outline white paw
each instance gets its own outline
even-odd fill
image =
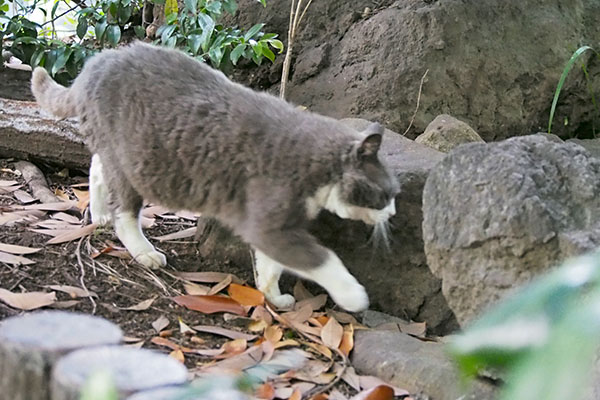
[[[139,254],[133,258],[136,260],[136,261],[145,266],[152,269],[157,269],[163,267],[167,265],[167,260],[165,255],[155,250],[153,250],[148,252]]]
[[[274,296],[270,296],[266,295],[267,300],[272,304],[278,309],[291,309],[295,303],[295,299],[292,295],[288,294],[279,294],[281,295]]]
[[[346,286],[341,290],[334,292],[329,292],[335,302],[341,307],[348,311],[355,312],[366,310],[369,306],[369,301],[367,293],[364,287],[356,282]]]

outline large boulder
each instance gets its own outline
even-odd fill
[[[442,152],[446,153],[461,144],[475,142],[484,142],[478,134],[467,124],[447,114],[443,114],[436,117],[427,127],[424,133],[415,138],[415,142],[423,144]]]
[[[427,70],[411,135],[420,134],[436,115],[447,113],[467,122],[487,141],[532,132],[546,126],[553,94],[564,66],[578,45],[593,43],[600,35],[600,3],[596,0],[571,0],[541,3],[536,0],[507,0],[491,4],[477,0],[461,1],[383,0],[375,8],[370,0],[313,1],[305,16],[296,39],[288,98],[313,110],[336,117],[352,115],[382,121],[396,132],[405,132],[417,105],[421,80]],[[554,124],[555,133],[566,135],[588,127],[595,113],[582,72],[574,68],[563,87],[556,116],[557,121],[569,120],[570,124]],[[246,28],[257,22],[267,22],[265,30],[277,32],[285,40],[288,28],[289,2],[270,1],[265,9],[254,0],[240,0],[240,10],[233,21]],[[260,87],[276,91],[282,60],[276,62],[269,73],[252,75],[246,82],[260,80]],[[596,93],[600,88],[600,64],[590,65],[591,83]]]
[[[559,263],[563,259],[592,249],[600,244],[600,160],[593,157],[582,147],[574,143],[565,143],[549,139],[543,135],[533,135],[491,144],[466,144],[455,149],[431,171],[425,186],[423,197],[423,232],[428,263],[433,273],[441,279],[443,293],[461,325],[471,320],[485,308],[512,290]]]

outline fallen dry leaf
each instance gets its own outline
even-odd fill
[[[301,393],[300,389],[294,389],[292,395],[287,399],[290,400],[301,400],[302,396],[302,391]]]
[[[89,191],[84,191],[73,188],[72,189],[73,193],[74,193],[78,200],[76,204],[76,206],[79,210],[84,211],[87,207],[89,203],[90,199],[90,195]]]
[[[409,392],[403,389],[394,386],[389,384],[377,377],[373,376],[359,376],[360,386],[364,390],[372,389],[381,386],[385,386],[389,387],[393,389],[393,394],[396,396],[405,396],[409,395]]]
[[[293,289],[293,294],[295,299],[299,302],[303,300],[315,297],[315,296],[306,289],[303,284],[301,280],[297,280],[297,281]]]
[[[46,244],[57,244],[72,241],[86,236],[90,234],[94,231],[97,226],[96,224],[89,224],[91,225],[84,226],[54,237],[54,238],[49,240]]]
[[[228,286],[228,293],[230,297],[238,302],[244,306],[260,306],[264,305],[265,299],[264,294],[256,289],[249,287],[233,283]]]
[[[295,347],[300,346],[300,343],[293,339],[285,339],[287,340],[280,341],[275,344],[274,348],[277,349],[285,347],[291,346]]]
[[[73,286],[65,285],[48,285],[44,287],[54,290],[63,292],[68,294],[72,299],[83,297],[88,297],[92,296],[95,297],[99,297],[96,293],[92,291],[88,291],[82,288]]]
[[[337,349],[339,347],[342,340],[343,332],[343,327],[339,324],[335,318],[331,317],[323,327],[320,335],[322,340],[325,345],[333,349]]]
[[[230,298],[215,295],[209,296],[210,295],[201,296],[183,295],[174,297],[173,299],[176,303],[189,309],[209,314],[219,312],[228,312],[239,315],[246,315],[245,309],[236,301]]]
[[[265,320],[259,319],[261,320],[256,320],[251,322],[248,326],[248,330],[252,332],[260,332],[265,330],[269,325]]]
[[[339,350],[344,354],[345,354],[347,357],[353,348],[354,344],[354,330],[353,325],[348,325],[348,328],[344,330],[341,342],[339,346]]]
[[[352,397],[351,400],[394,400],[394,390],[390,386],[382,385],[364,391]]]
[[[258,387],[255,392],[255,395],[258,399],[271,400],[275,398],[275,390],[272,384],[268,382],[266,382]]]
[[[176,275],[183,279],[194,282],[209,283],[216,283],[220,282],[224,279],[229,275],[233,276],[232,277],[232,282],[240,284],[243,282],[238,277],[232,274],[217,272],[180,272]]]
[[[59,309],[66,309],[74,306],[80,303],[80,301],[78,300],[68,300],[66,301],[56,301],[48,306]]]
[[[59,212],[52,215],[52,218],[55,219],[72,224],[80,224],[81,220],[78,218],[72,215],[63,212]]]
[[[12,186],[18,184],[18,181],[12,180],[0,180],[0,187],[7,187]]]
[[[152,238],[155,239],[161,242],[165,241],[181,239],[185,238],[192,237],[196,234],[197,227],[192,227],[185,229],[164,235]]]
[[[15,245],[9,244],[0,243],[0,251],[13,254],[21,255],[32,254],[40,251],[42,249],[40,248],[33,248]]]
[[[322,294],[317,296],[305,299],[297,302],[295,306],[295,310],[298,310],[307,305],[311,305],[310,306],[314,312],[315,311],[321,309],[326,303],[328,298],[327,294]]]
[[[231,275],[227,275],[224,279],[211,288],[207,294],[209,295],[213,295],[218,293],[224,289],[232,283],[232,277]]]
[[[32,260],[25,257],[20,256],[3,252],[4,251],[0,251],[0,262],[3,263],[15,265],[24,265],[33,264],[36,262]]]
[[[154,330],[158,333],[159,333],[166,328],[169,324],[169,320],[163,315],[162,315],[151,324]]]
[[[180,333],[190,335],[195,333],[196,332],[185,323],[183,321],[181,318],[178,318]]]
[[[128,307],[121,308],[121,310],[138,311],[143,311],[148,309],[153,303],[156,299],[156,297],[154,297],[149,299],[142,301],[139,303],[132,306]]]
[[[32,310],[53,304],[56,300],[56,296],[55,292],[37,292],[15,293],[0,288],[0,300],[12,307],[23,310]]]
[[[263,320],[269,325],[271,325],[273,321],[273,317],[272,316],[265,307],[261,306],[256,306],[251,314],[251,318],[255,320]]]
[[[274,344],[278,343],[282,338],[283,336],[283,331],[281,327],[277,325],[271,325],[265,329],[264,334],[265,339],[269,341]]]
[[[294,322],[298,323],[302,323],[308,320],[312,316],[313,310],[310,305],[305,305],[305,306],[297,310],[284,313],[282,315],[285,319],[291,323]]]
[[[186,293],[186,294],[193,295],[207,295],[211,288],[205,285],[201,285],[192,283],[184,283],[183,286]]]
[[[23,190],[17,190],[13,192],[13,196],[20,202],[23,204],[27,204],[36,201],[36,199],[30,195],[30,194]]]
[[[249,341],[257,338],[258,336],[232,330],[216,326],[198,325],[191,328],[200,332],[211,333],[230,338],[231,339],[244,339]]]
[[[175,349],[177,350],[173,350],[169,355],[171,357],[182,363],[186,362],[185,361],[185,357],[183,351],[180,349]]]
[[[244,339],[234,339],[234,340],[224,343],[222,347],[224,351],[224,352],[227,356],[236,355],[243,353],[247,348],[247,341]]]
[[[354,368],[352,366],[348,366],[344,372],[342,376],[342,380],[352,387],[355,391],[359,392],[361,391],[360,378],[356,373]],[[341,366],[338,367],[341,368]]]
[[[63,201],[65,202],[48,203],[34,204],[30,205],[13,207],[15,209],[32,210],[55,211],[65,211],[69,210],[75,206],[74,202],[70,201]]]

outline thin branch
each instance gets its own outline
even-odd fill
[[[411,128],[414,122],[417,112],[419,108],[420,101],[424,80],[428,73],[429,69],[427,69],[421,79],[418,94],[417,102],[416,107],[408,127],[403,134],[403,136],[405,136]]]
[[[53,24],[56,20],[69,13],[75,10],[75,9],[79,7],[79,5],[78,5],[71,7],[71,8],[57,16],[56,16],[51,20],[47,21],[40,25],[42,27],[50,23],[51,24]]]

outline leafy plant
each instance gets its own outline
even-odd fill
[[[561,91],[567,76],[578,58],[588,51],[595,53],[600,59],[600,53],[599,53],[589,46],[582,46],[574,52],[568,61],[561,75],[554,95],[549,117],[548,128],[548,133],[551,133],[552,124],[559,97]],[[582,67],[588,86],[590,92],[593,105],[596,110],[598,108],[593,91],[591,90],[589,78],[585,64],[582,63]]]
[[[581,399],[591,378],[592,365],[600,345],[600,251],[565,263],[562,267],[539,279],[504,301],[482,317],[462,334],[454,338],[448,347],[466,376],[473,376],[484,367],[503,368],[507,374],[506,383],[500,399],[520,400],[541,399],[548,400]]]
[[[142,24],[143,0],[99,0],[88,6],[80,1],[61,14],[57,14],[59,4],[72,5],[66,0],[55,0],[47,22],[39,24],[30,20],[30,15],[37,9],[47,12],[41,6],[49,0],[36,0],[28,6],[19,5],[18,14],[9,18],[6,14],[13,0],[0,0],[0,40],[3,46],[23,62],[33,67],[42,66],[58,81],[66,82],[75,78],[88,58],[104,47],[116,47],[123,39],[125,33],[129,32],[143,40],[146,34]],[[275,34],[262,32],[263,24],[256,24],[246,32],[234,27],[226,27],[218,22],[224,12],[235,13],[237,9],[236,0],[185,0],[183,10],[178,10],[177,0],[145,0],[165,4],[166,23],[158,29],[155,43],[182,49],[201,61],[210,61],[214,67],[221,67],[229,63],[236,65],[240,58],[250,59],[259,65],[265,57],[274,62],[275,54],[272,50],[283,51],[283,43],[277,39]],[[70,43],[56,39],[54,22],[64,16],[70,18],[76,27],[74,41]],[[264,6],[266,0],[256,0]]]
[[[244,33],[240,29],[225,27],[217,22],[220,18],[223,12],[235,13],[237,6],[236,1],[230,0],[216,1],[212,0],[185,0],[182,12],[172,12],[166,15],[166,24],[160,27],[157,32],[157,42],[169,47],[178,47],[200,60],[210,60],[213,66],[219,68],[225,59],[236,65],[240,58],[252,59],[256,64],[260,65],[264,57],[273,62],[276,56],[270,48],[283,52],[283,43],[276,39],[277,35],[271,33],[265,34],[261,31],[265,24],[256,24]]]

